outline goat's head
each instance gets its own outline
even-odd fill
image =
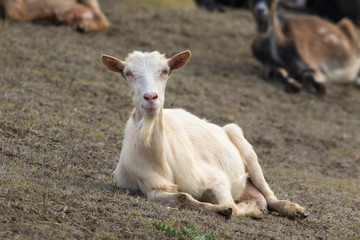
[[[256,22],[258,31],[260,33],[265,33],[267,30],[268,25],[268,21],[270,10],[273,4],[277,4],[278,0],[250,0],[249,2],[249,6],[250,10],[252,13]]]
[[[156,51],[151,53],[135,51],[133,53],[129,54],[125,61],[106,55],[102,55],[101,59],[103,63],[109,70],[120,73],[127,81],[130,86],[135,107],[143,116],[151,117],[157,115],[163,107],[165,95],[166,84],[173,70],[177,69],[185,65],[189,60],[191,55],[190,51],[185,51],[175,55],[169,59],[166,59],[165,56]]]

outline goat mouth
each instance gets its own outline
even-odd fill
[[[155,115],[157,111],[158,108],[156,107],[143,107],[144,111],[149,115]]]

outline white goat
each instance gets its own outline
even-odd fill
[[[229,124],[222,128],[201,119],[182,109],[163,109],[165,90],[166,84],[173,70],[177,69],[185,65],[189,61],[191,54],[189,50],[178,54],[169,59],[157,52],[146,53],[135,51],[123,61],[111,56],[102,55],[101,59],[104,65],[112,71],[120,73],[127,81],[130,86],[133,100],[135,107],[126,125],[123,144],[119,162],[114,173],[119,187],[126,189],[140,189],[150,200],[168,202],[185,207],[204,211],[210,213],[218,213],[228,218],[232,215],[241,216],[262,217],[263,211],[269,209],[277,212],[283,216],[292,217],[305,217],[304,208],[295,203],[277,199],[265,180],[255,152],[252,147],[244,137],[241,128],[234,124]]]

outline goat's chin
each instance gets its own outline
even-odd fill
[[[159,107],[144,107],[142,108],[144,112],[145,117],[146,116],[153,117],[157,115],[158,115],[159,111]]]

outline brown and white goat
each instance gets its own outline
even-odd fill
[[[99,5],[98,0],[0,0],[0,6],[4,8],[6,18],[15,21],[29,21],[43,19],[52,19],[59,22],[67,23],[81,31],[95,31],[107,28],[109,24],[108,20],[101,10]]]
[[[356,25],[360,26],[360,0],[280,0],[280,4],[286,8],[293,9],[318,15],[327,18],[332,21],[336,22],[341,20],[342,18],[346,17],[352,20]]]
[[[133,100],[135,107],[126,125],[120,159],[114,173],[118,186],[125,189],[140,189],[151,201],[163,201],[181,206],[212,213],[218,213],[228,217],[232,215],[241,216],[262,217],[262,211],[273,210],[286,217],[305,217],[304,208],[295,203],[284,200],[278,200],[265,180],[255,152],[243,135],[241,128],[235,124],[229,124],[223,127],[213,124],[201,119],[182,109],[163,109],[166,84],[172,72],[186,64],[190,58],[190,51],[185,51],[167,59],[156,51],[151,53],[134,51],[124,61],[103,54],[101,58],[103,63],[109,70],[120,73],[130,86]]]
[[[360,84],[359,72],[360,68],[360,47],[356,32],[355,27],[351,21],[345,18],[336,25],[314,16],[304,15],[298,15],[294,16],[286,15],[278,15],[277,10],[277,0],[250,0],[250,7],[256,21],[258,33],[252,45],[252,50],[255,57],[264,64],[273,75],[284,84],[286,92],[298,92],[302,86],[320,93],[325,92],[324,82],[329,81],[355,81]]]

